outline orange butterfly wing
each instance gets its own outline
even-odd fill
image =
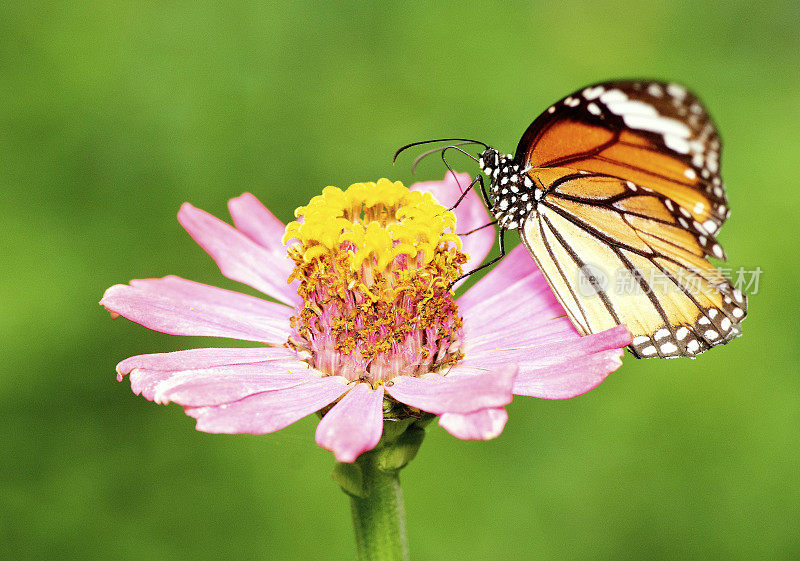
[[[523,239],[577,328],[585,335],[621,324],[627,325],[634,335],[631,351],[637,356],[693,356],[710,347],[727,342],[742,332],[739,325],[746,313],[746,298],[705,258],[726,256],[714,236],[730,213],[719,173],[720,141],[710,118],[696,97],[675,84],[630,81],[606,83],[588,87],[565,98],[537,118],[522,137],[515,158],[544,195],[520,228]]]
[[[564,167],[606,174],[626,179],[665,195],[684,208],[712,234],[716,233],[729,214],[728,205],[719,172],[720,140],[712,121],[698,99],[681,86],[656,82],[619,81],[591,86],[562,99],[534,121],[524,134],[518,146],[515,159],[530,167]]]

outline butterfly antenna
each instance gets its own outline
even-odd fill
[[[478,163],[478,159],[457,146],[451,145],[442,149],[441,154],[442,159],[450,173],[452,174],[458,186],[461,193],[464,193],[464,191],[458,180],[457,176],[455,172],[449,164],[446,159],[445,155],[447,150],[452,148],[466,155]]]
[[[471,140],[447,146],[443,148],[438,148],[427,151],[422,154],[415,159],[412,166],[412,174],[415,173],[416,168],[420,161],[426,157],[432,154],[437,152],[446,150],[449,148],[454,148],[460,146],[472,144]]]
[[[482,146],[488,149],[488,145],[480,141],[462,138],[443,138],[441,139],[435,139],[410,143],[402,147],[395,152],[393,159],[393,163],[395,163],[399,155],[406,150],[412,147],[437,142],[461,142],[477,144]]]
[[[459,147],[461,145],[450,145],[442,149],[442,154],[444,157],[444,153],[449,149],[454,149],[462,153],[467,156],[473,160],[477,163],[479,163],[479,159]]]
[[[451,173],[459,188],[459,190],[463,195],[464,191],[459,181],[456,173],[447,161],[445,156],[446,148],[441,151],[441,157],[444,163],[448,170],[448,173]]]

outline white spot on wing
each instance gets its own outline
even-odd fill
[[[643,115],[656,117],[658,116],[658,112],[655,107],[645,102],[637,100],[626,100],[622,101],[614,101],[607,104],[609,110],[618,115]]]
[[[670,134],[685,139],[691,137],[691,131],[686,125],[674,119],[660,116],[657,114],[648,114],[632,113],[621,115],[627,126],[634,128],[662,134]],[[686,151],[688,152],[689,148],[688,141],[686,141]],[[613,108],[609,105],[609,109],[613,111]]]
[[[672,96],[680,100],[686,97],[687,93],[686,89],[678,84],[672,83],[667,85],[667,92]]]
[[[627,96],[621,90],[617,89],[613,89],[603,93],[600,97],[600,101],[606,104],[615,102],[616,101],[623,101],[627,100]]]
[[[671,134],[664,134],[663,137],[665,145],[676,152],[683,154],[687,154],[689,151],[689,147],[688,143],[685,138]],[[626,124],[628,122],[626,118]]]
[[[582,93],[587,100],[591,100],[595,99],[601,95],[605,90],[604,86],[597,86],[584,89]]]
[[[662,97],[663,95],[663,91],[660,85],[656,83],[651,83],[648,87],[648,93],[653,96],[656,97]]]
[[[649,346],[644,348],[641,351],[642,354],[647,356],[655,354],[657,351],[656,347],[652,345]]]
[[[678,348],[674,343],[670,342],[665,342],[661,347],[661,351],[665,354],[669,354],[673,353],[678,350]]]

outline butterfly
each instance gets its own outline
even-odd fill
[[[730,213],[720,173],[720,139],[713,122],[697,97],[678,84],[644,80],[603,82],[580,89],[547,108],[524,132],[514,155],[504,155],[484,143],[467,139],[440,139],[409,144],[397,151],[428,142],[460,141],[424,154],[457,149],[478,161],[481,170],[470,186],[478,186],[498,226],[501,257],[505,254],[503,236],[507,230],[516,230],[577,330],[586,336],[624,323],[634,336],[628,350],[637,358],[694,356],[738,337],[747,308],[746,298],[707,258],[727,259],[715,236]],[[486,149],[475,158],[460,147],[466,144],[480,144]],[[484,187],[483,174],[490,180],[489,193]]]

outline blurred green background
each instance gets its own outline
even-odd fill
[[[510,153],[529,122],[553,101],[587,83],[618,77],[654,77],[685,82],[705,100],[724,139],[723,171],[734,213],[720,235],[733,265],[765,270],[741,338],[694,361],[637,361],[631,358],[597,390],[571,401],[515,400],[504,435],[488,443],[460,442],[434,426],[417,458],[403,474],[410,542],[414,559],[786,559],[800,557],[800,392],[798,336],[797,175],[798,160],[800,3],[711,2],[295,3],[124,2],[6,3],[0,10],[0,217],[3,266],[0,278],[2,357],[0,381],[0,557],[7,559],[350,559],[355,555],[347,499],[329,477],[334,458],[313,443],[314,417],[267,437],[198,434],[179,406],[154,406],[114,380],[114,364],[129,355],[219,344],[158,334],[123,320],[113,321],[96,303],[109,284],[170,273],[234,289],[178,225],[174,215],[185,200],[226,218],[226,200],[247,190],[255,193],[284,221],[322,187],[387,177],[411,181],[409,158],[391,166],[392,151],[409,141],[447,135],[476,137]],[[441,179],[442,163],[433,158],[418,170],[418,179]]]

